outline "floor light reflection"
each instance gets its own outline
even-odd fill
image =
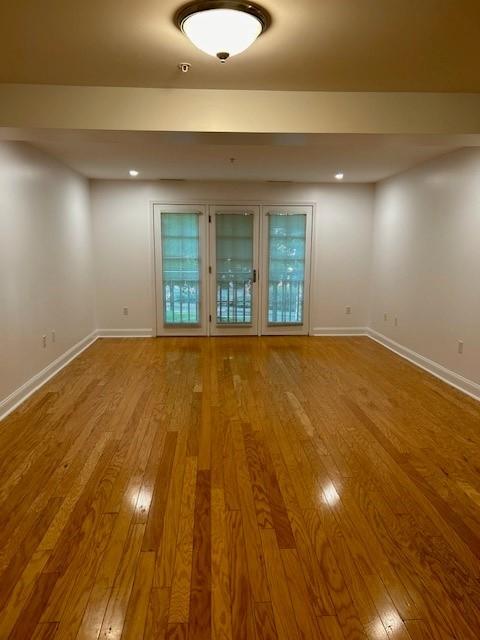
[[[338,504],[340,500],[340,497],[333,483],[330,482],[322,488],[321,495],[321,501],[328,506],[332,507]]]

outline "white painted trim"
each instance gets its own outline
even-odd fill
[[[0,421],[6,417],[28,398],[58,373],[79,355],[94,343],[98,337],[98,332],[94,331],[65,352],[41,371],[33,376],[25,383],[0,402]]]
[[[367,332],[368,337],[412,363],[460,391],[468,395],[478,401],[480,401],[480,385],[448,369],[436,362],[429,359],[398,343],[384,335],[368,327]]]
[[[367,335],[369,331],[367,327],[316,327],[311,330],[310,335],[314,337],[325,336],[350,336]]]
[[[154,329],[150,328],[140,329],[101,329],[97,330],[97,334],[99,338],[134,338],[151,337],[155,337],[155,333]]]

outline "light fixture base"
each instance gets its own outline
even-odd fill
[[[262,27],[262,34],[270,27],[272,21],[271,16],[268,11],[256,3],[238,0],[196,0],[181,7],[175,14],[174,21],[177,27],[183,32],[183,25],[186,19],[192,15],[201,12],[213,9],[227,9],[245,12],[257,18]]]

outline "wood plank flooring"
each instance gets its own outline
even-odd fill
[[[480,405],[365,338],[255,338],[101,339],[0,424],[0,640],[315,640],[477,640],[480,636]]]

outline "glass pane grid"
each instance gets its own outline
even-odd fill
[[[271,214],[269,218],[269,260],[268,305],[268,325],[303,325],[304,299],[306,214],[287,215]]]
[[[162,212],[161,217],[162,245],[163,307],[164,325],[198,325],[200,321],[200,278],[199,229],[199,214],[169,213]]]
[[[252,288],[253,266],[253,216],[223,213],[216,216],[216,321],[218,325],[252,325]]]

